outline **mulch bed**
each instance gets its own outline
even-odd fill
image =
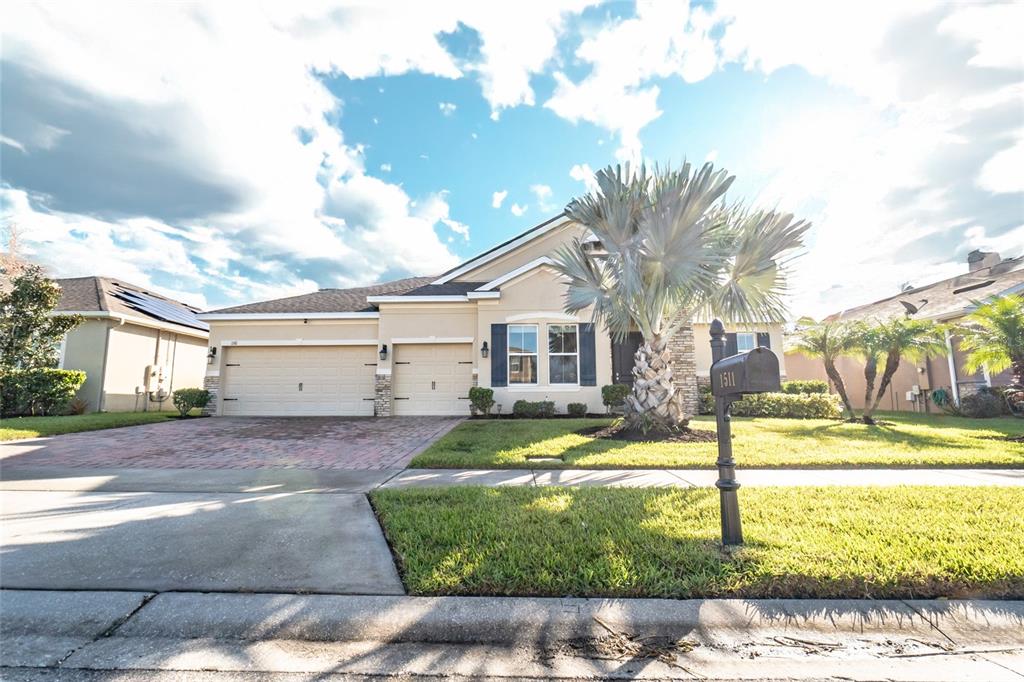
[[[577,434],[600,439],[636,442],[656,442],[675,443],[708,442],[716,441],[718,435],[713,431],[686,428],[676,433],[667,434],[656,431],[650,431],[645,434],[638,430],[630,430],[620,423],[607,426],[599,426],[587,427],[576,431]]]

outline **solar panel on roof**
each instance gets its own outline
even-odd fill
[[[114,296],[123,301],[133,308],[149,316],[169,322],[206,331],[210,330],[209,325],[197,319],[194,313],[185,308],[179,307],[143,293],[120,288],[112,292]]]

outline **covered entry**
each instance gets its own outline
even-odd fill
[[[376,345],[360,345],[356,346],[250,346],[225,348],[225,363],[222,385],[223,401],[221,414],[231,416],[374,416],[374,382],[377,363]]]
[[[393,415],[469,415],[468,393],[473,384],[473,358],[472,345],[468,343],[431,343],[427,344],[396,344],[393,366]]]

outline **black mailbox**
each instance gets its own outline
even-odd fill
[[[718,396],[770,392],[777,392],[781,390],[779,364],[777,356],[770,349],[759,347],[749,351],[721,359],[710,368],[712,394]]]

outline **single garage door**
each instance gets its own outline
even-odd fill
[[[468,393],[473,384],[473,357],[471,344],[404,344],[395,346],[393,369],[393,413],[397,415],[469,415]]]
[[[375,375],[377,363],[375,346],[281,347],[230,347],[226,349],[223,383],[223,415],[230,416],[373,416]]]

